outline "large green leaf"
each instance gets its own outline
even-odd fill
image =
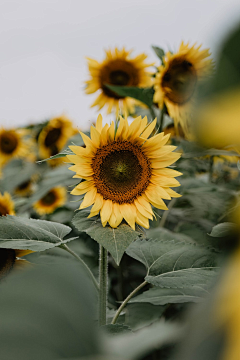
[[[119,264],[124,253],[128,246],[141,235],[140,232],[135,231],[128,225],[123,223],[115,229],[108,226],[103,227],[98,217],[88,218],[89,212],[87,211],[79,211],[74,217],[72,221],[74,225],[79,231],[83,231],[85,232],[110,252],[116,263]]]
[[[1,285],[0,310],[0,336],[1,358],[5,360],[15,359],[22,360],[37,360],[70,359],[94,356],[101,352],[97,327],[95,323],[97,302],[97,294],[90,281],[84,268],[79,264],[63,258],[61,264],[41,265],[35,266],[28,270],[9,276]]]
[[[144,327],[144,326],[148,326],[153,323],[159,320],[163,314],[163,313],[166,309],[166,306],[156,306],[149,302],[134,302],[135,298],[134,297],[132,302],[127,304],[125,317],[126,319],[126,323],[131,329],[136,330],[137,330]]]
[[[208,294],[208,292],[205,285],[198,285],[197,283],[193,286],[188,286],[180,288],[166,288],[154,287],[133,298],[129,303],[149,303],[155,305],[163,305],[171,303],[197,302],[202,301],[204,297]]]
[[[66,240],[63,240],[64,237],[69,234],[72,229],[65,225],[48,221],[42,220],[29,219],[21,217],[7,215],[0,217],[0,248],[5,248],[18,249],[22,250],[26,249],[34,251],[41,251],[55,247],[61,245],[76,238],[70,238]]]
[[[148,276],[156,276],[162,274],[166,274],[190,268],[211,267],[215,267],[216,258],[216,254],[207,249],[190,243],[186,243],[182,241],[176,240],[159,241],[158,239],[153,239],[147,240],[143,239],[138,239],[127,248],[127,254],[143,263],[146,267],[148,271]]]
[[[123,97],[131,97],[144,103],[145,104],[150,108],[152,107],[153,103],[153,99],[154,91],[152,87],[148,88],[143,88],[127,86],[117,86],[106,84],[104,85],[117,94]]]

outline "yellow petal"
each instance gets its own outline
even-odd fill
[[[173,198],[177,198],[182,196],[182,195],[176,192],[170,188],[165,188],[166,192]]]
[[[103,199],[102,194],[101,196],[98,192],[96,195],[95,202],[92,207],[91,212],[99,212],[101,209],[103,205]]]
[[[164,210],[168,210],[168,209],[166,205],[163,200],[159,197],[160,198],[155,198],[155,197],[151,192],[145,191],[145,193],[148,199],[154,207]]]
[[[94,187],[89,190],[91,191],[88,191],[84,197],[83,201],[80,206],[79,209],[83,209],[88,207],[92,205],[95,201],[96,196],[97,192],[97,189]]]
[[[123,218],[123,217],[120,211],[120,205],[117,203],[113,203],[113,211],[115,215],[116,219],[116,223],[115,225],[116,227],[122,222]]]
[[[92,181],[83,181],[75,187],[71,192],[72,195],[81,195],[85,193],[90,190],[90,189],[94,184],[94,182]]]
[[[91,139],[85,134],[82,132],[80,132],[80,133],[85,144],[87,148],[91,149],[92,151],[96,151],[96,147],[93,143]]]
[[[136,215],[136,223],[143,227],[147,229],[149,228],[149,220],[145,217],[137,210]]]
[[[120,211],[123,217],[126,221],[132,228],[134,231],[135,229],[136,211],[136,209],[134,205],[130,204],[120,204]]]
[[[104,200],[103,203],[103,205],[101,209],[100,216],[101,214],[101,219],[102,223],[109,221],[112,211],[112,201],[110,200]]]
[[[103,115],[99,114],[96,122],[96,128],[99,133],[101,133],[102,129],[102,116]]]
[[[155,118],[147,127],[143,132],[141,136],[142,138],[146,139],[150,136],[154,129],[156,125],[157,119]]]
[[[111,143],[112,142],[114,141],[115,128],[115,125],[113,121],[112,122],[108,130],[108,137]]]
[[[152,214],[147,211],[145,207],[144,207],[139,203],[137,199],[135,199],[134,203],[138,212],[140,213],[145,217],[152,220],[153,218]]]
[[[90,130],[92,142],[95,147],[98,148],[100,144],[100,134],[94,126],[93,127],[92,125]]]
[[[153,185],[149,185],[146,191],[147,193],[151,195],[152,198],[156,201],[160,198],[170,200],[171,198],[170,196],[162,187]]]
[[[105,146],[108,142],[108,135],[107,137],[109,125],[107,124],[106,123],[102,130],[101,135],[101,146]]]

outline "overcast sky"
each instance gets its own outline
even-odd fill
[[[206,47],[210,47],[213,53],[217,52],[218,45],[224,37],[236,24],[240,19],[240,0],[234,0],[113,0],[46,0],[4,0],[0,1],[0,125],[9,127],[23,125],[44,120],[65,113],[81,128],[87,128],[89,123],[96,119],[97,112],[94,108],[90,109],[90,105],[97,95],[84,95],[84,81],[88,79],[88,75],[85,56],[93,57],[101,61],[104,56],[104,48],[126,45],[127,49],[134,48],[134,55],[145,51],[149,56],[151,61],[157,60],[150,46],[155,45],[168,49],[177,50],[181,40],[201,43]],[[105,114],[104,108],[101,114]]]

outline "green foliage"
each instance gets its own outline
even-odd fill
[[[5,248],[25,250],[26,249],[34,251],[43,251],[54,247],[59,246],[76,238],[68,238],[67,240],[63,240],[65,236],[71,232],[71,228],[65,225],[48,221],[42,220],[28,219],[21,217],[13,216],[7,215],[9,216],[0,217],[0,247]]]
[[[153,49],[155,53],[161,61],[162,65],[164,63],[164,59],[165,53],[163,49],[156,46],[152,46],[152,50]]]
[[[152,107],[153,103],[153,99],[154,91],[152,87],[146,88],[142,88],[127,86],[117,86],[105,84],[106,87],[113,91],[117,94],[123,97],[131,97],[142,102],[148,106],[150,108]]]
[[[32,360],[71,358],[86,356],[92,356],[100,352],[98,333],[94,321],[97,302],[96,294],[83,267],[68,260],[63,259],[61,264],[54,264],[50,266],[38,266],[11,277],[5,282],[1,284],[0,313],[1,320],[0,327],[1,349],[1,357],[5,359]]]
[[[210,234],[210,236],[215,237],[222,237],[229,236],[231,233],[236,231],[236,227],[235,224],[228,222],[223,222],[225,223],[218,224],[215,226],[213,228]]]
[[[118,266],[125,251],[131,243],[135,240],[140,236],[140,232],[135,231],[131,229],[131,227],[123,223],[114,229],[109,226],[103,227],[99,218],[95,217],[91,218],[87,218],[90,212],[84,211],[79,211],[74,217],[72,221],[74,225],[79,231],[83,231],[85,232],[110,252],[115,261]]]

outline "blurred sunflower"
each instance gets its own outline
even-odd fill
[[[6,216],[7,214],[11,215],[15,215],[14,207],[14,203],[11,198],[11,196],[8,192],[4,192],[4,193],[2,196],[0,192],[0,216]]]
[[[28,262],[24,260],[18,258],[26,255],[32,252],[33,251],[27,250],[20,250],[12,249],[0,248],[0,280],[1,280],[10,273],[11,270],[14,269],[19,268],[26,265]],[[0,195],[0,216],[13,215],[15,215],[14,206],[14,204],[9,193],[5,192],[4,195]]]
[[[52,189],[46,194],[46,195],[36,202],[33,206],[36,211],[39,215],[49,214],[51,213],[57,208],[65,204],[67,198],[66,193],[66,189],[63,187],[56,187]]]
[[[32,187],[33,185],[31,179],[30,179],[26,181],[25,181],[19,185],[15,188],[14,193],[19,196],[24,196],[22,197],[30,195],[32,192]]]
[[[94,93],[100,89],[100,94],[92,105],[92,107],[97,106],[101,109],[104,105],[108,105],[107,113],[111,113],[112,109],[115,108],[117,116],[120,108],[125,113],[133,113],[134,109],[134,104],[137,104],[138,102],[128,97],[124,97],[120,96],[105,86],[106,84],[118,86],[124,86],[147,87],[152,85],[151,74],[145,70],[146,68],[153,65],[145,63],[146,55],[144,54],[140,54],[134,58],[130,58],[131,51],[126,51],[124,46],[122,50],[115,48],[115,50],[107,50],[105,60],[100,63],[93,59],[88,58],[88,65],[91,78],[90,80],[86,81],[86,93],[90,94]]]
[[[181,196],[170,188],[181,185],[174,177],[181,175],[178,171],[166,167],[173,164],[181,155],[172,151],[177,147],[166,144],[170,135],[159,134],[149,138],[155,127],[156,119],[149,125],[146,118],[137,117],[129,126],[127,119],[120,118],[117,130],[113,122],[102,127],[102,118],[99,114],[95,127],[91,126],[91,139],[83,133],[80,133],[87,148],[76,146],[69,147],[77,155],[67,155],[68,159],[75,164],[69,169],[76,172],[75,177],[86,179],[75,187],[71,194],[76,195],[86,194],[81,204],[80,209],[86,208],[93,205],[89,217],[95,216],[100,212],[101,220],[104,227],[108,222],[111,227],[116,228],[123,219],[135,230],[135,223],[147,228],[149,227],[149,219],[153,219],[154,214],[150,204],[160,209],[167,210],[167,207],[162,199],[169,199]]]
[[[0,129],[0,167],[2,166],[14,158],[25,158],[31,161],[35,159],[35,156],[33,155],[32,148],[33,144],[32,140],[29,136],[28,130],[24,129],[6,129],[2,127]]]
[[[177,132],[179,122],[186,136],[189,132],[189,126],[191,118],[192,107],[193,107],[198,82],[208,75],[213,67],[213,63],[209,56],[210,56],[209,49],[200,50],[201,45],[196,48],[194,44],[191,48],[189,45],[182,42],[177,53],[175,54],[168,52],[164,59],[164,64],[159,67],[154,82],[154,87],[155,91],[154,98],[154,102],[162,109],[165,103],[169,116],[173,118]]]
[[[42,130],[39,135],[38,139],[39,149],[39,154],[41,159],[45,159],[57,154],[60,152],[67,142],[69,138],[78,132],[73,126],[72,122],[65,116],[61,116],[56,118],[51,119],[48,123]],[[63,163],[62,158],[58,159],[51,160],[50,165],[58,165]]]

